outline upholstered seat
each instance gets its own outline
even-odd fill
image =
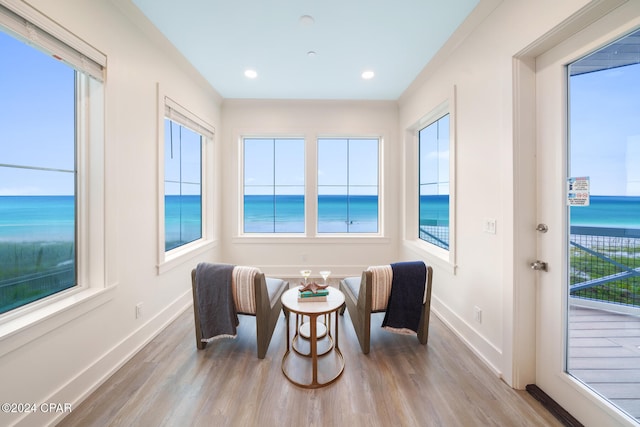
[[[348,277],[340,281],[340,290],[345,294],[345,306],[348,311],[363,353],[368,354],[370,349],[371,314],[387,311],[387,303],[391,287],[390,279],[386,281],[382,280],[374,280],[373,266],[362,272],[361,277]],[[420,344],[426,345],[428,340],[428,331],[430,312],[430,304],[433,269],[427,265],[424,294],[417,296],[423,299],[417,335]],[[374,283],[379,288],[374,288]],[[345,311],[343,307],[341,315]]]
[[[262,360],[265,356],[280,313],[282,309],[281,296],[289,287],[288,282],[280,279],[267,277],[257,269],[249,267],[234,266],[232,276],[232,282],[233,304],[237,314],[256,316],[257,356]],[[196,289],[196,269],[193,269],[191,274],[194,305],[194,312],[196,343],[198,349],[205,349],[207,342],[203,338],[201,318]]]

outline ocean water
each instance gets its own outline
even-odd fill
[[[75,196],[0,196],[0,242],[12,241],[27,242],[45,241],[50,242],[74,241],[75,213]]]
[[[589,206],[574,206],[570,207],[570,217],[571,225],[581,226],[602,227],[619,228],[640,229],[640,197],[616,196],[591,196]]]
[[[165,198],[165,250],[169,250],[183,245],[201,238],[202,236],[202,204],[200,195],[167,195]]]
[[[0,196],[0,242],[49,242],[74,241],[74,231],[75,205],[73,196]],[[304,232],[304,196],[245,196],[245,207],[244,216],[246,232]],[[319,214],[318,232],[376,232],[378,220],[378,201],[376,196],[319,196],[318,204]],[[590,206],[570,208],[571,225],[640,229],[640,197],[602,196],[592,196]],[[166,196],[166,242],[187,242],[200,238],[200,222],[201,202],[199,196]],[[448,225],[448,204],[439,196],[424,197],[420,198],[423,205],[420,221],[422,225]]]
[[[449,195],[434,195],[430,196],[420,196],[420,209],[419,213],[420,217],[420,226],[435,226],[448,227],[449,223]]]
[[[304,195],[278,195],[274,196],[260,195],[244,195],[244,233],[304,233],[305,229],[304,218]],[[318,200],[318,233],[376,233],[378,229],[378,196],[319,195]]]
[[[75,285],[75,248],[74,237],[75,201],[73,196],[0,196],[0,313]],[[318,200],[318,232],[323,233],[348,232],[376,232],[378,228],[378,198],[374,196],[320,196]],[[304,196],[245,196],[245,232],[261,232],[304,233]],[[616,197],[592,196],[590,207],[570,207],[571,225],[640,229],[640,197]],[[201,237],[201,201],[199,196],[167,196],[165,200],[166,218],[166,250]],[[421,201],[420,224],[429,232],[434,244],[448,241],[448,228],[449,206],[446,196],[422,196]]]
[[[266,195],[244,195],[244,233],[304,233],[304,195],[278,195],[274,196]]]
[[[349,196],[333,195],[318,195],[318,233],[378,233],[378,196],[353,195]]]

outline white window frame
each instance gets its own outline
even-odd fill
[[[157,266],[158,274],[163,274],[184,262],[205,252],[214,246],[213,219],[213,197],[210,193],[209,182],[212,182],[212,169],[213,161],[211,157],[215,136],[215,128],[195,114],[167,95],[159,83],[157,89],[158,105],[157,112],[158,134],[158,239]],[[165,138],[164,125],[165,117],[202,135],[201,154],[201,199],[202,231],[201,238],[165,252],[165,191],[164,187],[165,175]]]
[[[422,182],[421,178],[423,170],[422,163],[423,154],[422,149],[423,140],[421,135],[423,131],[430,129],[434,126],[436,126],[438,135],[436,137],[438,141],[438,145],[436,155],[441,156],[444,151],[440,148],[439,141],[441,140],[439,132],[441,127],[440,125],[441,121],[447,118],[447,131],[449,130],[448,122],[451,118],[447,110],[443,115],[436,118],[419,130],[418,131],[418,176],[419,180],[418,185],[418,192],[419,204],[418,202],[419,220],[421,217],[421,200],[423,185],[435,185],[440,186],[445,182],[447,186],[447,191],[446,195],[448,199],[447,207],[449,205],[450,199],[449,172],[447,175],[446,181],[440,181],[441,178],[438,170],[438,177],[435,182],[427,183]],[[446,242],[447,248],[420,237],[420,224],[418,224],[418,234],[420,239],[428,243],[441,248],[448,252],[449,250],[449,241]],[[450,141],[447,133],[447,145],[446,150],[448,163],[449,157],[448,159],[449,150],[448,146]],[[447,235],[449,232],[449,227],[447,224]],[[439,161],[436,169],[440,167]],[[438,189],[438,196],[440,194]]]
[[[383,193],[383,170],[382,166],[383,148],[383,138],[380,136],[321,136],[316,139],[316,153],[318,149],[320,140],[342,139],[347,140],[377,140],[377,195],[378,199],[377,214],[377,232],[318,232],[319,219],[317,202],[318,192],[318,186],[317,177],[319,169],[318,160],[318,155],[316,154],[316,162],[315,166],[316,182],[315,187],[316,201],[316,205],[314,227],[314,231],[317,237],[326,238],[336,237],[340,238],[379,237],[383,236]]]
[[[407,151],[406,166],[407,175],[405,179],[412,184],[407,186],[407,204],[405,230],[405,243],[419,253],[423,254],[443,268],[455,274],[456,266],[456,137],[456,128],[455,85],[446,99],[412,125],[407,128],[405,134]],[[449,113],[449,246],[449,250],[434,245],[419,238],[419,195],[420,191],[419,172],[419,132],[426,127],[434,123]]]
[[[307,141],[305,137],[301,136],[295,136],[271,135],[244,135],[239,138],[239,198],[238,235],[249,238],[256,237],[260,238],[265,237],[289,238],[298,239],[307,235],[308,223],[307,208],[308,204],[307,171]],[[256,232],[245,232],[244,217],[245,219],[244,211],[245,207],[244,198],[245,184],[244,180],[245,172],[245,140],[251,139],[280,140],[303,140],[303,145],[304,155],[303,161],[305,165],[304,171],[305,181],[303,185],[304,191],[304,230],[301,232],[266,232],[262,233]]]
[[[105,145],[104,83],[107,58],[97,50],[25,3],[15,0],[6,0],[0,7],[0,24],[8,33],[32,46],[65,62],[77,71],[76,102],[76,167],[77,171],[76,188],[76,256],[77,282],[76,286],[17,308],[0,315],[0,357],[113,299],[117,282],[116,269],[107,265],[106,259],[115,252],[116,234],[112,226],[104,220],[109,215],[113,215],[117,208],[114,203],[107,205],[106,196],[105,170],[113,152]]]
[[[233,244],[251,244],[270,242],[297,244],[304,240],[327,244],[362,243],[365,239],[368,243],[389,244],[391,239],[385,236],[384,200],[385,190],[384,164],[385,142],[384,132],[363,132],[357,135],[341,133],[319,132],[312,130],[307,133],[287,130],[259,132],[252,129],[239,129],[233,134],[236,142],[237,186],[235,203],[237,207],[235,233],[231,240]],[[288,138],[305,139],[305,233],[243,233],[244,205],[242,196],[244,189],[244,163],[243,142],[245,138]],[[377,139],[379,144],[378,167],[378,218],[379,224],[378,233],[317,233],[317,139]]]

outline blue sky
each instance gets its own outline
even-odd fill
[[[305,194],[305,149],[305,140],[301,138],[246,138],[244,144],[244,173],[245,195],[273,194],[274,175],[275,173],[276,195],[296,195]],[[320,138],[318,142],[318,194],[342,195],[347,194],[346,184],[349,183],[349,195],[378,195],[378,156],[379,140],[360,138],[353,139],[339,138]]]
[[[169,120],[165,119],[164,127],[165,137],[165,148],[164,152],[165,158],[165,195],[197,195],[201,194],[201,136],[190,129]]]
[[[67,65],[33,48],[25,48],[24,44],[4,33],[0,32],[0,121],[0,164],[7,164],[67,170],[74,170],[74,70]],[[74,187],[73,173],[67,173],[0,168],[0,195],[73,195]]]
[[[640,196],[640,183],[633,186],[633,180],[640,180],[640,176],[637,171],[640,167],[640,65],[636,64],[613,69],[573,76],[570,80],[570,116],[571,152],[570,175],[575,177],[590,176],[591,195],[617,195]]]
[[[450,180],[450,149],[449,145],[450,141],[450,115],[447,114],[419,131],[419,154],[420,158],[419,171],[419,188],[420,196],[442,195],[446,195],[450,194],[449,180]]]
[[[23,43],[0,31],[0,92],[2,99],[0,106],[0,164],[9,164],[66,170],[73,170],[74,130],[74,71],[69,66],[33,48],[26,48]],[[614,69],[574,76],[570,82],[571,176],[590,176],[592,195],[640,195],[640,138],[640,65],[631,65]],[[0,167],[0,195],[64,195],[73,193],[74,182],[72,173],[41,171]],[[324,194],[343,194],[344,188],[334,184],[344,183],[346,168],[343,140],[319,146],[318,156],[319,162],[318,181]],[[292,143],[284,146],[275,169],[278,182],[287,184],[281,188],[281,194],[300,194],[304,184],[304,145]],[[349,158],[350,184],[364,184],[356,189],[359,194],[371,194],[377,179],[374,173],[377,160],[352,145],[353,154]],[[247,184],[263,182],[274,171],[268,164],[267,153],[260,153],[247,160]]]
[[[278,195],[297,195],[304,194],[305,177],[304,172],[305,165],[304,158],[305,151],[304,140],[299,138],[249,138],[244,140],[244,175],[245,195],[258,195],[273,194],[274,176]]]
[[[378,195],[378,171],[379,141],[375,139],[359,139],[327,138],[318,140],[318,195],[344,195],[348,193],[345,184],[349,183],[348,195]]]

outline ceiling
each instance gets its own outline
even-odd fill
[[[194,66],[224,98],[397,100],[481,0],[199,0],[131,0],[141,11]],[[363,71],[374,71],[374,77],[367,80],[362,78]],[[250,79],[243,74],[249,69],[255,70],[257,77]]]

